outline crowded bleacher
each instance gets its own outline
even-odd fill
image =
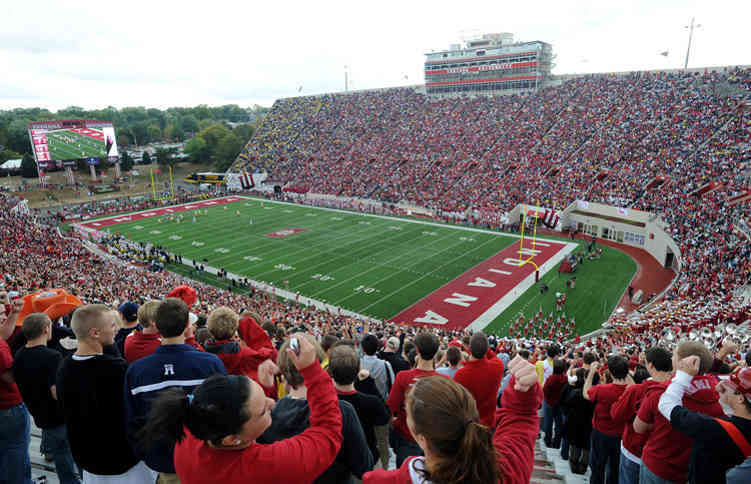
[[[65,219],[153,207],[143,200],[80,208],[61,214],[12,212],[18,196],[0,193],[0,270],[4,313],[0,318],[0,415],[9,417],[2,423],[0,483],[30,482],[29,419],[43,431],[43,452],[54,462],[60,482],[296,482],[437,483],[530,482],[537,446],[543,446],[568,462],[568,481],[585,475],[591,483],[744,482],[751,481],[751,327],[751,305],[744,291],[751,276],[751,240],[737,225],[751,216],[748,203],[729,204],[728,199],[748,189],[748,163],[751,158],[751,68],[701,73],[642,73],[580,77],[529,95],[433,100],[409,88],[278,100],[232,168],[238,172],[263,171],[293,193],[317,193],[422,206],[440,214],[482,214],[463,221],[500,229],[500,214],[525,201],[559,209],[578,199],[645,210],[661,216],[681,251],[681,268],[671,286],[650,306],[632,314],[614,314],[597,334],[561,341],[515,338],[367,321],[282,300],[267,291],[252,289],[242,294],[145,267],[152,262],[171,262],[171,254],[108,237],[93,251],[79,238],[63,234],[56,225]],[[98,423],[112,428],[102,444]],[[189,201],[187,193],[170,202]]]

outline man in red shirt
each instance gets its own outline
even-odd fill
[[[151,355],[161,345],[161,337],[155,323],[157,310],[161,301],[149,301],[139,307],[137,314],[137,320],[143,329],[141,331],[137,330],[131,333],[125,338],[124,351],[124,357],[130,364],[141,358]]]
[[[222,306],[213,310],[207,319],[207,326],[212,338],[206,345],[206,352],[214,354],[220,358],[224,364],[228,374],[245,375],[258,382],[258,367],[265,361],[274,357],[276,353],[272,347],[266,347],[255,350],[241,344],[232,338],[237,334],[240,318],[230,307]],[[276,392],[275,387],[263,387],[268,397],[276,398]]]
[[[608,369],[613,378],[613,383],[592,386],[593,380],[599,366],[598,362],[592,363],[591,368],[584,385],[583,392],[584,398],[595,403],[593,418],[593,427],[591,436],[590,465],[592,473],[590,480],[590,484],[601,484],[605,482],[606,466],[609,470],[607,484],[617,484],[620,459],[620,441],[624,423],[612,420],[610,413],[610,407],[616,402],[626,389],[629,379],[628,368],[628,361],[624,356],[616,355],[608,358]]]
[[[622,422],[624,426],[624,431],[622,436],[619,475],[620,483],[627,484],[638,484],[642,452],[648,436],[647,432],[643,434],[636,433],[632,425],[644,397],[651,387],[660,385],[672,377],[672,354],[667,350],[660,347],[654,347],[646,352],[646,367],[651,377],[642,383],[630,385],[609,411],[614,421]]]
[[[469,345],[470,353],[470,360],[465,362],[464,366],[458,370],[454,376],[454,381],[464,386],[474,396],[477,406],[481,423],[489,428],[493,428],[497,397],[504,371],[503,362],[496,357],[489,359],[485,358],[489,347],[487,336],[483,333],[477,332],[472,335]]]
[[[561,444],[563,429],[563,414],[560,406],[560,402],[564,387],[568,383],[568,378],[566,374],[566,363],[560,359],[555,359],[553,366],[553,374],[546,379],[543,389],[544,402],[546,407],[550,413],[550,428],[546,429],[544,440],[546,446],[558,449]]]
[[[406,414],[405,399],[407,391],[418,379],[439,374],[434,371],[434,359],[439,347],[439,341],[436,335],[429,333],[421,333],[413,340],[417,352],[416,361],[416,367],[410,370],[401,371],[397,375],[390,392],[387,403],[391,412],[395,417],[392,421],[391,446],[396,454],[396,464],[398,468],[408,457],[423,455],[422,451],[416,442],[409,429],[406,422]]]
[[[3,472],[3,482],[14,483],[19,482],[31,482],[31,473],[30,458],[28,452],[30,440],[30,421],[28,412],[13,378],[12,371],[13,358],[7,340],[13,332],[24,301],[17,298],[6,317],[5,308],[0,308],[0,468]]]
[[[641,433],[651,432],[643,449],[639,480],[643,483],[666,483],[687,481],[692,440],[680,431],[673,428],[668,420],[660,414],[658,406],[660,398],[667,387],[667,381],[659,385],[655,385],[648,390],[642,402],[633,425],[636,432]],[[699,341],[686,341],[678,345],[673,354],[672,362],[673,368],[677,368],[677,362],[690,356],[698,356],[701,362],[698,374],[692,378],[691,382],[682,399],[682,406],[690,410],[715,417],[724,416],[715,387],[717,382],[715,378],[706,374],[713,364],[712,353]]]

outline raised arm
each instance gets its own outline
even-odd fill
[[[509,370],[512,375],[511,379],[502,396],[502,407],[496,410],[496,427],[493,439],[493,444],[496,450],[497,460],[499,466],[507,477],[506,482],[529,482],[532,472],[534,461],[534,447],[539,427],[539,420],[537,412],[542,400],[542,394],[534,365],[517,356],[509,364]]]
[[[289,350],[291,359],[303,377],[307,389],[307,398],[310,409],[310,426],[302,433],[289,439],[282,440],[268,446],[270,465],[274,466],[274,472],[279,482],[309,482],[312,476],[318,476],[332,464],[341,447],[342,439],[342,418],[334,385],[328,374],[324,372],[316,358],[315,349],[302,335],[297,335],[300,346],[300,356],[295,355],[293,351]],[[247,472],[250,476],[257,462],[251,462]]]
[[[590,390],[593,384],[594,375],[596,374],[599,366],[599,363],[596,361],[590,365],[590,370],[585,381],[583,389],[583,396],[586,400],[593,401],[589,394],[589,390]]]

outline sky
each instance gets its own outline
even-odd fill
[[[751,64],[748,29],[751,7],[750,1],[649,0],[615,1],[461,1],[383,0],[379,2],[335,1],[272,1],[268,2],[139,0],[118,3],[38,0],[31,2],[5,2],[0,8],[0,109],[19,107],[44,107],[54,110],[74,105],[88,109],[133,106],[159,107],[233,104],[271,106],[277,98],[343,91],[347,67],[350,89],[367,89],[422,84],[425,53],[444,49],[477,33],[512,32],[516,41],[541,40],[552,44],[556,56],[553,74],[677,68],[684,66],[691,17],[702,26],[694,30],[689,67]]]

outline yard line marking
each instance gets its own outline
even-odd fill
[[[325,288],[324,290],[315,292],[311,294],[311,297],[314,297],[321,293],[325,291],[329,291],[348,282],[357,277],[360,277],[365,274],[379,268],[379,266],[375,266],[365,272],[361,272],[356,275],[341,281],[335,285]],[[426,246],[419,246],[419,245],[409,250],[392,259],[388,259],[390,261],[396,260],[413,251],[421,249]],[[436,244],[446,237],[440,237],[427,244],[428,245]],[[440,253],[454,246],[449,247],[439,252]],[[350,295],[345,297],[342,301],[352,296]],[[399,232],[399,236],[406,235]]]
[[[430,272],[414,280],[408,284],[399,288],[378,300],[363,308],[359,311],[364,311],[368,309],[374,305],[388,298],[423,279],[429,275],[446,266],[450,264],[455,262],[453,260],[445,264],[439,266]],[[478,250],[489,242],[493,240],[492,238],[474,248],[466,253],[468,254],[477,250]],[[391,276],[380,281],[377,282],[379,283],[383,281],[397,274],[392,274]],[[463,243],[464,242],[460,242],[450,247],[450,248],[454,247]]]

